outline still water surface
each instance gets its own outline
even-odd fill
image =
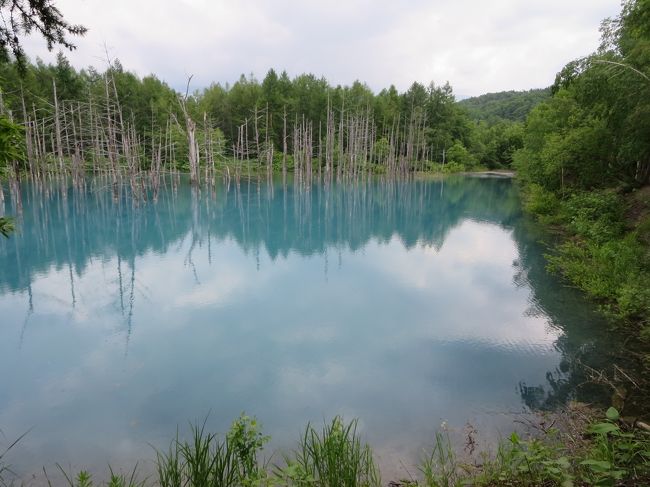
[[[581,298],[545,273],[541,246],[521,212],[519,198],[510,179],[460,178],[443,180],[312,187],[309,192],[292,185],[245,183],[199,192],[184,184],[164,187],[157,201],[135,201],[125,191],[118,199],[98,180],[79,190],[58,183],[43,187],[23,183],[20,208],[8,198],[6,213],[20,213],[18,234],[0,241],[0,413],[1,445],[31,428],[10,463],[23,476],[55,463],[104,471],[107,464],[127,468],[154,455],[151,446],[166,447],[179,425],[182,435],[188,421],[208,417],[209,428],[222,433],[241,411],[256,415],[273,438],[271,449],[291,447],[308,420],[319,423],[337,414],[360,419],[360,427],[386,464],[412,463],[443,420],[458,431],[470,420],[487,436],[508,432],[513,414],[555,405],[573,396],[570,362],[574,350],[599,347],[592,328],[588,337],[583,325],[598,320]]]

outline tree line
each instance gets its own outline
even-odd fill
[[[0,111],[2,116],[23,128],[25,135],[25,158],[10,158],[12,169],[34,174],[92,172],[137,174],[142,171],[189,170],[192,180],[214,180],[217,174],[238,176],[263,169],[297,173],[305,177],[353,177],[362,174],[409,174],[415,171],[510,167],[513,152],[523,143],[521,124],[502,119],[478,122],[456,101],[451,86],[415,83],[401,94],[393,85],[376,93],[359,80],[348,86],[333,86],[325,79],[306,73],[292,78],[271,68],[262,80],[243,75],[234,84],[214,84],[191,93],[181,94],[152,74],[141,78],[125,69],[118,60],[110,61],[103,73],[94,68],[76,70],[61,52],[54,63],[9,60],[0,64]]]

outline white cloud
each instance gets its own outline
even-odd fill
[[[200,0],[152,0],[126,1],[58,0],[57,4],[70,22],[85,24],[89,29],[87,36],[77,40],[78,50],[68,56],[77,67],[104,65],[104,43],[112,57],[118,57],[125,67],[142,75],[154,73],[177,88],[184,87],[188,74],[194,74],[195,87],[206,86],[213,82],[233,82],[243,73],[263,77],[268,68],[285,69],[292,75],[308,72],[324,76],[333,83],[349,84],[356,79],[367,81],[375,91],[393,83],[403,91],[414,81],[443,83],[448,79],[458,95],[474,95],[492,91],[548,86],[566,62],[597,48],[599,23],[604,17],[616,15],[620,8],[618,0],[588,0],[532,2],[520,0],[495,0],[491,2],[456,0],[393,2],[386,1],[350,0],[343,2],[246,0],[235,2]],[[46,52],[42,39],[30,38],[26,43],[28,54],[50,60],[55,56]]]

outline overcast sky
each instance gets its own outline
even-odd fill
[[[105,66],[104,44],[111,57],[119,59],[125,68],[142,76],[153,73],[177,89],[184,88],[188,75],[194,74],[192,88],[202,88],[214,82],[233,82],[244,72],[262,79],[270,66],[279,71],[285,69],[292,76],[305,72],[323,75],[333,84],[350,84],[357,79],[366,82],[375,92],[393,83],[401,92],[414,81],[442,83],[450,81],[458,98],[496,91],[544,87],[551,84],[557,71],[568,61],[591,52],[598,46],[600,20],[620,12],[620,0],[346,0],[342,1],[280,0],[54,0],[68,21],[85,25],[90,30],[84,38],[77,39],[78,49],[67,56],[76,67]],[[40,39],[30,38],[25,42],[28,55],[54,60]]]

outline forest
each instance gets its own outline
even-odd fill
[[[287,73],[270,69],[262,81],[243,75],[231,85],[214,84],[205,89],[183,94],[175,91],[153,75],[142,78],[124,69],[118,60],[110,61],[102,74],[93,68],[77,71],[60,52],[55,65],[48,65],[39,60],[22,67],[15,62],[0,65],[3,90],[0,108],[5,117],[23,127],[26,137],[24,159],[14,158],[14,171],[27,171],[33,174],[87,170],[103,173],[188,169],[194,179],[211,178],[226,171],[236,176],[252,168],[311,174],[407,174],[412,172],[437,170],[456,171],[482,167],[491,169],[511,166],[513,152],[522,146],[522,125],[505,119],[475,122],[455,99],[451,86],[415,83],[402,94],[393,86],[375,93],[358,80],[350,86],[332,86],[323,78],[306,73],[291,79]],[[526,100],[519,110],[529,110]]]
[[[542,89],[533,89],[525,91],[509,91],[494,93],[489,93],[461,100],[458,103],[468,111],[471,117],[478,122],[483,121],[487,121],[493,123],[505,120],[516,122],[523,122],[531,110],[540,103],[547,100],[551,95],[551,91],[549,87]]]

